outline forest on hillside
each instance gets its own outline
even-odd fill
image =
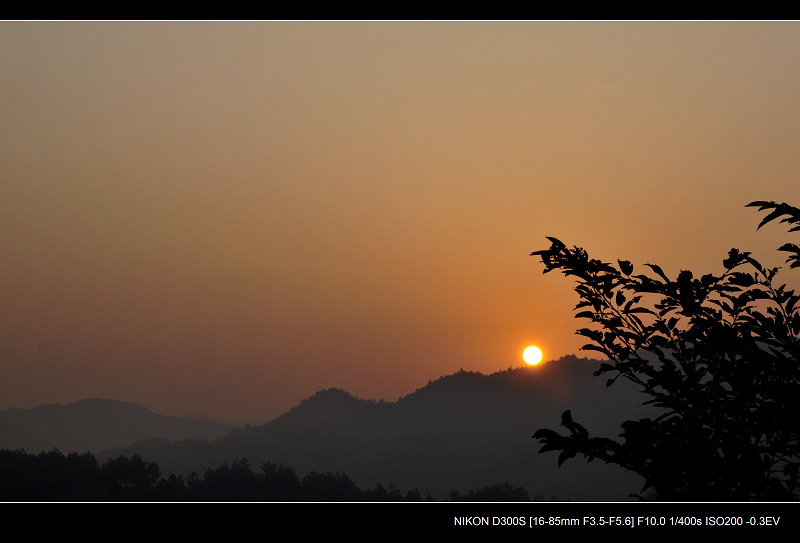
[[[256,470],[252,469],[246,458],[208,470],[201,476],[193,472],[185,477],[172,474],[164,478],[158,465],[144,460],[138,455],[117,457],[101,463],[90,453],[71,453],[66,455],[57,450],[32,454],[19,450],[0,450],[0,501],[7,502],[287,502],[410,502],[435,501],[430,494],[423,496],[417,488],[403,492],[392,484],[385,486],[379,483],[368,489],[360,489],[347,474],[339,472],[312,472],[300,478],[292,468],[270,462],[264,463]],[[449,493],[448,501],[480,501],[503,502],[542,501],[540,497],[532,498],[524,488],[505,483],[500,483],[463,493],[455,489]]]

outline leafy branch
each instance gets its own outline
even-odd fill
[[[784,285],[775,284],[778,268],[766,269],[747,252],[731,249],[722,263],[724,270],[720,275],[705,274],[697,279],[691,271],[682,270],[673,281],[657,264],[645,264],[650,273],[635,274],[631,262],[617,259],[617,265],[590,258],[585,250],[549,237],[550,247],[530,254],[541,257],[545,273],[555,270],[576,278],[579,297],[575,317],[591,323],[575,332],[590,340],[581,349],[599,352],[605,356],[594,375],[610,374],[608,387],[621,376],[635,383],[651,398],[643,403],[659,408],[659,416],[622,423],[621,441],[592,437],[565,412],[561,424],[570,431],[566,436],[545,428],[533,434],[543,445],[540,452],[560,450],[559,465],[578,454],[620,465],[645,477],[645,488],[653,487],[661,498],[726,499],[799,498],[797,474],[800,467],[800,376],[797,362],[800,351],[800,297]],[[800,231],[800,210],[782,203],[754,202],[749,205],[772,210],[758,225],[786,216],[781,222],[797,225],[789,231]],[[779,249],[795,253],[786,261],[800,267],[800,248],[789,243]]]

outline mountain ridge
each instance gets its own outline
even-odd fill
[[[450,490],[465,490],[505,482],[525,488],[533,495],[583,501],[623,500],[642,489],[639,477],[612,466],[574,460],[557,469],[556,454],[538,455],[539,445],[531,436],[540,427],[558,428],[562,411],[571,409],[576,419],[596,435],[617,435],[620,422],[646,414],[632,387],[618,382],[609,393],[604,380],[592,377],[598,362],[571,356],[536,367],[519,367],[489,374],[461,371],[437,379],[394,402],[360,399],[339,388],[320,390],[275,419],[263,425],[243,427],[212,441],[186,440],[176,443],[152,440],[102,453],[107,457],[136,454],[161,465],[163,473],[202,474],[207,469],[246,458],[254,468],[269,461],[293,468],[300,476],[313,472],[344,472],[363,488],[390,482],[403,489],[415,488],[438,499],[446,499]]]
[[[128,445],[143,439],[159,437],[174,440],[190,438],[218,438],[234,429],[233,425],[212,420],[199,420],[157,414],[139,404],[108,399],[88,398],[64,405],[58,404],[47,404],[28,409],[12,408],[0,412],[0,449],[21,449],[35,453],[57,449],[63,452],[95,452]]]
[[[532,367],[524,366],[487,374],[463,370],[437,378],[393,402],[359,398],[340,388],[321,389],[269,422],[241,427],[202,420],[158,415],[143,406],[114,400],[86,399],[63,406],[52,404],[27,410],[13,409],[0,412],[0,448],[35,450],[90,451],[101,461],[121,455],[137,455],[159,465],[163,475],[199,473],[246,458],[254,468],[271,461],[292,468],[301,476],[313,472],[344,472],[363,488],[390,482],[405,490],[415,488],[444,500],[451,489],[463,491],[505,482],[528,489],[531,495],[583,501],[622,500],[642,487],[638,477],[614,467],[574,459],[558,469],[555,454],[538,455],[539,445],[531,436],[539,427],[558,428],[562,411],[567,409],[594,435],[618,435],[621,421],[646,415],[646,410],[630,384],[616,383],[609,392],[604,381],[593,376],[598,360],[569,356]],[[49,420],[30,423],[44,412]],[[89,429],[100,431],[103,436],[90,435]],[[20,440],[37,447],[19,447]]]

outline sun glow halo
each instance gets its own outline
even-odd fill
[[[523,354],[523,358],[527,364],[531,365],[535,365],[539,363],[542,359],[542,352],[538,347],[534,346],[529,346],[524,350]]]

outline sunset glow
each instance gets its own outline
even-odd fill
[[[799,205],[797,175],[800,168],[800,22],[250,22],[0,21],[0,163],[4,166],[0,194],[0,409],[101,398],[135,402],[167,415],[207,413],[225,420],[276,417],[318,390],[339,386],[356,396],[393,401],[439,377],[463,370],[489,373],[520,365],[521,343],[546,338],[547,361],[584,351],[576,333],[574,279],[543,271],[531,252],[548,246],[547,235],[585,248],[594,259],[629,259],[641,274],[645,263],[658,262],[671,277],[683,269],[717,273],[731,246],[750,251],[768,267],[782,264],[772,249],[792,240],[778,227],[756,230],[758,216],[744,204],[765,198]]]

